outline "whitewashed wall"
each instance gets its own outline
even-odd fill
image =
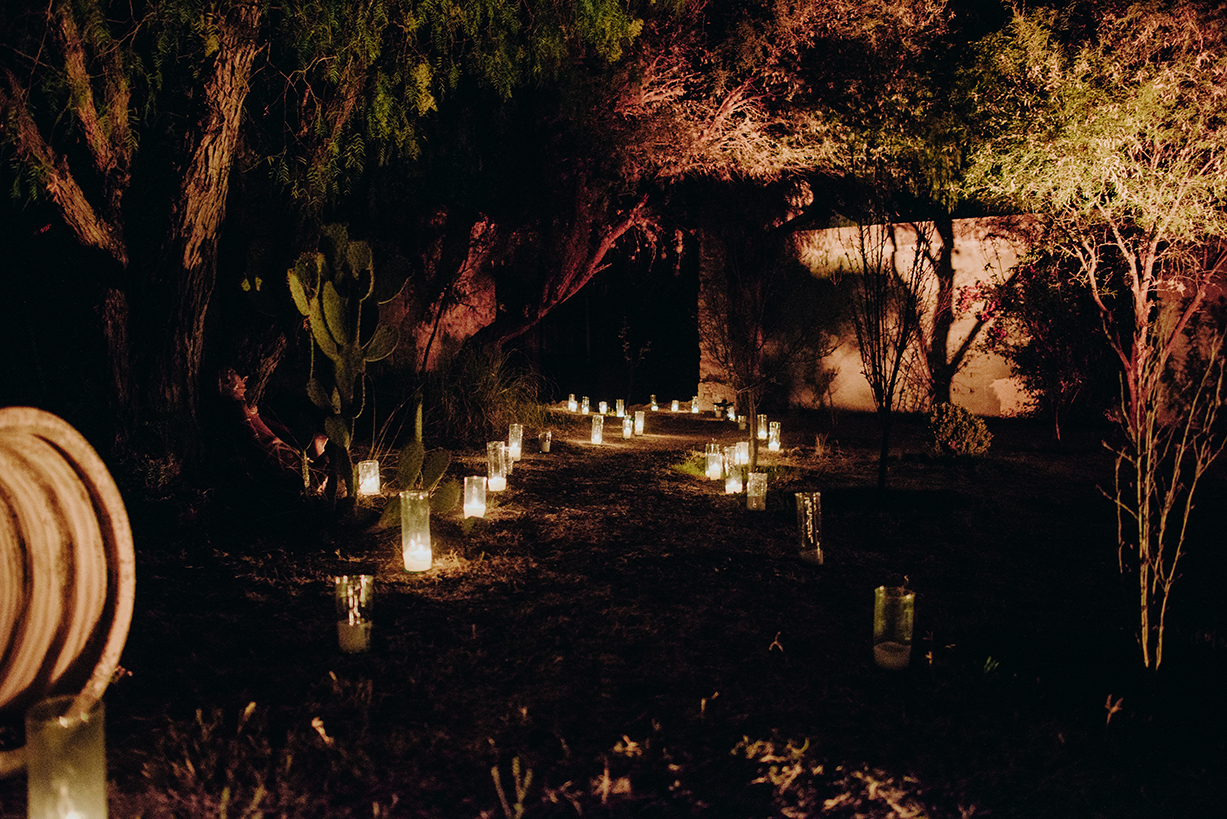
[[[1028,247],[1028,221],[997,219],[963,219],[954,221],[954,244],[952,262],[955,274],[956,312],[958,289],[1008,273]],[[1018,379],[1011,376],[1009,363],[999,356],[982,352],[973,347],[952,383],[952,400],[976,414],[990,416],[1016,415],[1026,404],[1026,396]],[[856,273],[861,267],[855,226],[809,232],[799,236],[799,258],[814,276],[823,277]],[[837,372],[827,398],[835,407],[860,410],[874,410],[871,390],[864,376],[854,334],[850,327],[838,349],[824,360],[824,366]],[[893,225],[895,263],[903,270],[914,256],[917,239],[916,226],[909,224]],[[705,356],[700,361],[701,394],[710,401],[723,394],[718,375],[712,371],[709,357]],[[947,346],[954,351],[974,329],[975,315],[956,313]],[[798,379],[790,393],[793,405],[817,406],[821,401]],[[931,326],[937,281],[932,279],[923,298],[927,308],[925,326]],[[933,241],[941,242],[934,231]]]

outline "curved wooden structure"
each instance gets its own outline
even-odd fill
[[[134,600],[135,562],[129,518],[117,488],[99,455],[73,427],[54,415],[31,407],[0,408],[0,718],[17,720],[32,703],[48,695],[74,694],[77,708],[86,709],[99,700],[116,671],[130,626]],[[23,748],[0,752],[0,777],[24,768]]]

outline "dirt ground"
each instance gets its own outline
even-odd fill
[[[119,679],[107,696],[112,816],[690,816],[1169,817],[1222,815],[1220,779],[1227,759],[1227,617],[1222,606],[1224,481],[1221,469],[1204,488],[1169,621],[1167,655],[1159,674],[1142,672],[1136,642],[1136,577],[1118,573],[1112,506],[1099,489],[1112,481],[1101,430],[1075,430],[1059,448],[1040,422],[994,421],[991,454],[977,461],[946,461],[926,454],[921,421],[901,420],[888,491],[876,491],[876,422],[860,415],[784,417],[784,451],[762,456],[772,475],[766,512],[753,512],[717,483],[675,468],[710,440],[729,444],[745,435],[730,421],[650,412],[646,436],[591,445],[587,420],[556,412],[552,452],[537,453],[535,435],[485,519],[466,529],[457,512],[432,518],[435,567],[418,575],[403,571],[397,533],[335,523],[325,510],[224,488],[198,498],[133,508],[138,557],[137,607]],[[872,665],[872,589],[906,582],[916,593],[915,642],[909,669],[888,673]],[[371,651],[347,656],[336,648],[331,577],[358,572],[377,576]],[[824,566],[798,560],[793,491],[822,491]],[[3,816],[24,816],[24,792],[13,779],[0,785]],[[484,451],[457,451],[450,476],[483,473]]]

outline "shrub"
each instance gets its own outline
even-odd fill
[[[540,377],[512,365],[505,353],[465,350],[443,371],[430,375],[427,387],[427,422],[435,436],[443,440],[471,442],[496,439],[506,436],[508,425],[514,422],[536,427],[543,423],[545,414],[539,398],[542,386]]]
[[[934,406],[930,411],[928,418],[928,427],[934,451],[940,455],[963,456],[979,456],[987,452],[992,437],[982,419],[959,406],[947,403],[943,403]]]

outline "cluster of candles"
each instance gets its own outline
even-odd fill
[[[569,412],[586,415],[591,412],[591,402],[589,396],[584,396],[577,401],[575,393],[570,393],[566,405]],[[623,418],[627,416],[624,399],[616,399],[613,415],[619,418]],[[597,405],[597,411],[599,415],[610,415],[608,401],[600,401]],[[694,414],[699,413],[699,396],[694,396],[689,405],[689,413]],[[650,396],[649,409],[654,412],[659,411],[659,403],[655,394]],[[670,409],[672,413],[681,412],[682,401],[672,399]],[[736,413],[729,409],[729,420],[736,420]]]

